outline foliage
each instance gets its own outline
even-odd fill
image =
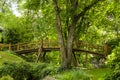
[[[31,10],[39,10],[39,8],[44,8],[44,6],[43,5],[48,3],[48,0],[43,0],[45,1],[41,0],[33,0],[35,1],[30,0],[26,0],[27,3],[24,5],[23,4],[24,8]],[[32,5],[32,6],[31,7],[31,5]]]
[[[108,74],[106,74],[105,79],[106,80],[120,80],[120,68],[119,70],[115,70]]]
[[[120,76],[120,45],[118,46],[114,49],[113,49],[112,53],[109,57],[107,62],[109,67],[113,70],[112,71],[109,75],[108,73],[107,76],[106,75],[105,80],[119,80],[120,78],[119,74]]]
[[[110,70],[106,68],[92,69],[82,69],[76,68],[78,69],[73,69],[69,71],[69,70],[64,71],[58,74],[53,75],[53,77],[54,77],[58,80],[104,80],[104,78],[105,74],[110,72]]]
[[[4,63],[4,64],[0,69],[0,71],[1,75],[0,76],[3,76],[9,75],[16,80],[24,80],[24,78],[28,76],[29,72],[28,70],[30,69],[30,66],[24,62],[18,64],[14,63],[6,63],[8,62]]]
[[[50,71],[53,71],[53,68],[47,66],[50,66],[47,64],[41,64],[43,63],[39,64],[32,64],[34,63],[31,64],[26,62],[16,63],[6,63],[8,62],[4,63],[2,67],[0,67],[0,74],[1,72],[0,77],[9,75],[11,77],[16,80],[25,80],[23,79],[32,80],[39,80],[52,72]]]
[[[35,62],[36,58],[36,53],[31,53],[28,55],[29,54],[25,55],[27,54],[22,54],[19,56],[25,60],[25,61],[30,62]]]
[[[20,42],[21,39],[20,38],[19,29],[15,28],[9,28],[5,30],[5,33],[4,38],[6,43],[10,43],[14,44]]]
[[[113,48],[112,54],[108,56],[108,58],[107,62],[110,68],[113,69],[117,68],[119,66],[120,62],[119,63],[120,59],[120,46],[117,46],[114,50]]]
[[[80,79],[85,80],[90,80],[90,76],[86,74],[87,73],[82,70],[77,70],[79,71],[73,70],[69,71],[66,71],[61,73],[61,76],[60,74],[56,76],[55,76],[57,80],[82,80]]]
[[[60,57],[59,52],[47,52],[46,57],[46,58],[45,62],[50,63],[57,65],[61,64],[60,63],[59,55]]]
[[[17,27],[6,27],[4,33],[3,32],[4,36],[5,43],[10,43],[14,44],[20,42],[26,42],[31,41],[32,37],[33,36],[29,34],[29,33],[25,28],[24,26],[24,28],[20,26],[15,26]]]
[[[38,64],[38,65],[33,67],[32,73],[31,73],[33,77],[33,80],[38,80],[45,77],[47,75],[51,73],[52,69],[51,67],[47,67],[50,65],[44,64]],[[31,78],[30,77],[30,79],[31,79]]]
[[[78,71],[75,71],[77,72],[73,72],[73,76],[72,80],[82,79],[85,80],[90,80],[90,76],[86,74],[87,73],[80,71],[82,72]],[[78,77],[78,75],[79,75],[79,76]]]
[[[9,76],[2,76],[4,77],[0,78],[0,80],[12,80],[14,79]]]
[[[0,51],[0,66],[5,62],[19,62],[17,63],[21,62],[25,61],[21,58],[17,56],[10,52],[6,51],[4,52]]]
[[[118,47],[118,44],[120,40],[120,39],[114,38],[115,39],[110,39],[107,43],[111,48],[112,51],[117,45]]]
[[[85,71],[87,72],[90,77],[91,75],[91,80],[104,80],[104,76],[112,71],[108,68],[100,68],[96,69],[89,69]]]
[[[118,32],[120,28],[116,26],[119,26],[120,17],[119,12],[120,14],[120,7],[119,5],[120,1],[113,0],[73,0],[75,1],[69,0],[62,1],[60,0],[13,0],[1,0],[0,3],[1,10],[0,13],[0,26],[1,24],[4,28],[5,26],[4,38],[6,43],[13,43],[24,42],[28,42],[34,39],[47,38],[54,39],[58,38],[58,35],[55,34],[58,32],[55,28],[55,14],[53,6],[53,2],[56,1],[57,1],[58,7],[59,9],[58,10],[61,21],[60,20],[61,26],[61,28],[60,28],[63,39],[64,38],[63,42],[64,42],[65,47],[64,49],[74,41],[69,41],[70,40],[68,37],[68,40],[69,42],[66,41],[68,36],[70,35],[71,37],[71,33],[76,36],[72,36],[71,38],[73,37],[75,41],[82,40],[95,44],[95,43],[100,44],[104,43],[109,40],[111,41],[107,43],[114,44],[112,47],[113,49],[114,45],[117,45],[117,43],[110,39],[116,37],[116,33]],[[17,17],[12,13],[15,12],[11,10],[12,6],[12,4],[15,2],[18,6],[15,7],[21,7],[22,16]],[[55,63],[57,63],[58,59],[57,59],[54,61],[53,57],[57,57],[53,55],[49,55],[51,56],[47,56],[49,61],[48,62],[52,61]],[[68,49],[68,51],[64,50],[64,51],[68,52],[69,55],[66,54],[69,59],[70,53]],[[72,23],[74,26],[74,28],[72,28]],[[68,62],[67,60],[63,60],[63,62],[67,61]],[[117,36],[118,37],[119,37],[118,33]],[[72,49],[71,47],[71,51],[72,53]],[[96,2],[95,4],[92,3]],[[83,56],[80,57],[83,58]],[[85,62],[83,61],[82,61],[83,63]],[[21,8],[16,8],[19,9]],[[18,11],[20,10],[15,10]]]

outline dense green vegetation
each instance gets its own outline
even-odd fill
[[[52,70],[52,68],[47,67],[51,65],[44,64],[40,63],[42,64],[31,64],[24,62],[21,63],[4,63],[4,64],[0,69],[0,74],[1,72],[0,76],[5,76],[9,75],[10,76],[15,80],[25,80],[23,79],[30,80],[39,80],[46,76],[46,75],[50,74],[50,73]]]
[[[22,62],[25,61],[21,58],[11,53],[6,51],[7,52],[4,52],[0,51],[0,65],[1,65],[5,62]]]
[[[104,80],[104,76],[110,72],[111,71],[107,68],[97,69],[79,69],[81,68],[69,70],[63,72],[59,72],[58,70],[58,66],[55,66],[55,64],[51,65],[50,64],[36,63],[30,63],[29,61],[29,63],[25,61],[19,57],[15,55],[10,53],[11,52],[2,52],[0,53],[2,58],[0,60],[1,62],[0,63],[2,66],[0,68],[0,74],[1,72],[0,76],[4,75],[0,80],[4,80],[6,79],[11,80],[15,79],[13,80],[21,80],[25,79],[29,80],[29,78],[35,80],[37,79],[38,80],[44,77],[49,74],[49,76],[58,80],[80,80],[78,79],[87,80],[91,80],[89,79],[96,80]]]
[[[0,33],[0,80],[41,80],[41,79],[45,80],[49,79],[54,80],[54,79],[59,80],[120,80],[120,0],[0,0],[0,28],[4,29]],[[41,54],[39,58],[38,63],[36,63],[36,56],[39,52],[30,52],[29,54],[25,54],[19,55],[15,53],[11,50],[8,51],[6,47],[4,50],[3,45],[6,44],[27,43],[40,41],[41,40],[51,42],[50,45],[56,45],[56,44],[60,45],[60,51],[56,51],[46,52],[46,56],[44,60],[43,58],[44,54]],[[96,56],[92,54],[85,52],[75,52],[75,57],[73,54],[73,47],[76,46],[76,48],[81,48],[80,42],[92,44],[89,46],[98,45],[103,46],[100,52],[99,49],[97,52],[102,54],[109,53],[104,57]],[[87,51],[87,47],[83,48]],[[96,52],[96,49],[91,50]]]
[[[108,64],[109,68],[113,71],[107,75],[109,76],[106,76],[105,80],[109,80],[112,79],[112,80],[116,79],[117,80],[118,79],[119,80],[120,78],[119,74],[120,76],[120,61],[119,63],[120,59],[119,61],[120,57],[120,47],[116,46],[116,47],[112,52],[112,53],[109,57],[107,63],[108,61]]]
[[[56,79],[61,80],[104,80],[105,75],[109,73],[111,71],[109,69],[105,68],[101,69],[87,69],[89,70],[85,69],[79,69],[78,71],[78,69],[67,71],[65,71],[61,73],[54,76]]]

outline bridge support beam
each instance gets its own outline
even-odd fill
[[[75,54],[74,50],[73,53],[72,62],[75,67],[79,66],[78,65],[77,59],[75,55]]]
[[[46,58],[45,59],[46,54],[46,50],[45,52],[44,50],[43,57],[42,61],[45,62]]]
[[[11,50],[11,42],[9,45],[9,50]]]
[[[85,62],[86,60],[85,66],[87,69],[88,63],[88,53],[86,51],[85,58]]]
[[[110,52],[110,46],[106,43],[104,46],[104,52],[105,50],[104,54],[106,55],[103,56],[107,57],[107,56]]]

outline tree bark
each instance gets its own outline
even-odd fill
[[[59,43],[61,44],[60,48],[61,54],[61,66],[63,69],[67,69],[71,68],[72,62],[73,52],[72,54],[73,44],[74,35],[76,24],[77,22],[75,17],[74,17],[70,28],[68,32],[67,42],[65,41],[63,40],[65,40],[62,33],[62,29],[60,28],[62,28],[61,24],[60,15],[59,8],[56,0],[53,0],[54,7],[56,14],[56,25],[58,33],[59,39]]]
[[[54,7],[56,14],[56,25],[59,39],[60,46],[61,56],[61,65],[62,69],[66,69],[67,67],[67,57],[66,50],[65,43],[62,32],[61,22],[60,18],[60,14],[57,2],[56,0],[53,0]]]
[[[74,16],[74,18],[71,25],[70,29],[68,33],[67,46],[67,56],[68,60],[67,58],[67,64],[69,68],[70,68],[72,64],[72,60],[73,54],[72,52],[73,48],[73,40],[74,42],[73,38],[74,40],[74,35],[76,27],[76,22],[77,22],[75,18]]]
[[[61,46],[60,45],[61,57],[61,65],[62,69],[66,69],[71,68],[72,64],[73,55],[72,51],[73,53],[72,49],[73,51],[73,46],[74,36],[76,28],[77,23],[80,18],[85,15],[86,12],[93,6],[98,2],[102,0],[98,0],[92,3],[88,6],[83,9],[83,11],[78,14],[75,14],[78,6],[78,0],[73,1],[71,0],[71,5],[72,3],[71,8],[73,12],[72,16],[68,16],[71,17],[71,22],[72,20],[71,24],[68,25],[70,26],[69,29],[67,39],[67,41],[65,41],[66,39],[63,34],[62,28],[61,24],[60,13],[58,5],[57,0],[53,0],[53,3],[56,15],[56,26],[58,34],[59,40],[59,42]]]

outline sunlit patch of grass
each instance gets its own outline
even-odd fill
[[[65,71],[61,73],[54,76],[56,79],[57,80],[104,80],[105,73],[106,74],[110,72],[110,69],[104,68],[100,69],[90,69],[92,70],[84,69],[79,69],[75,70]]]
[[[54,76],[56,79],[57,80],[90,80],[91,76],[87,74],[84,70],[72,70],[68,71],[65,71],[61,73]]]
[[[15,80],[8,75],[6,76],[2,76],[0,79],[1,80]]]
[[[86,70],[86,73],[90,75],[91,75],[92,79],[93,80],[104,80],[104,76],[110,72],[110,69],[108,68],[99,68],[101,69],[96,69]]]
[[[57,79],[55,80],[104,80],[104,76],[110,72],[110,69],[106,68],[94,69],[81,69],[77,68],[79,69],[75,69],[64,71],[60,73],[56,74],[58,72],[54,73],[54,71],[52,76],[55,78]],[[15,55],[10,53],[11,52],[4,52],[0,51],[0,65],[1,65],[5,62],[22,62],[25,61],[21,58]],[[39,66],[38,71],[40,68]]]
[[[15,55],[10,53],[11,52],[6,51],[4,52],[0,51],[0,65],[1,65],[5,62],[20,62],[25,61],[23,59]]]

